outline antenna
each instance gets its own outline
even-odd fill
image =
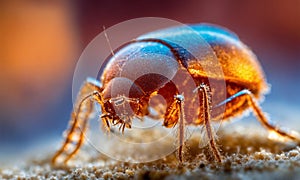
[[[114,56],[115,55],[111,46],[108,36],[106,32],[105,26],[103,26],[103,29],[105,37],[107,41],[109,47],[112,55]]]

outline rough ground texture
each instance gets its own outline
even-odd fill
[[[104,179],[200,179],[300,179],[300,148],[292,144],[282,143],[273,141],[267,138],[265,133],[257,133],[249,129],[244,128],[225,130],[218,130],[219,138],[218,143],[222,152],[223,158],[223,163],[215,163],[212,156],[208,148],[199,148],[197,138],[190,139],[186,144],[184,157],[185,161],[182,165],[177,161],[176,152],[162,159],[148,163],[129,163],[117,161],[95,152],[91,147],[85,147],[68,166],[58,166],[54,167],[49,164],[51,155],[42,159],[40,158],[28,161],[24,164],[13,167],[7,167],[0,169],[0,179]]]

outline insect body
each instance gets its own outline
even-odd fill
[[[168,128],[177,126],[179,134],[179,160],[182,161],[182,150],[184,135],[184,129],[186,125],[203,126],[208,138],[208,144],[216,160],[221,162],[222,158],[216,144],[211,122],[225,120],[240,115],[248,109],[252,110],[260,122],[268,129],[275,132],[279,135],[299,142],[299,136],[282,130],[269,122],[257,103],[269,89],[264,77],[264,74],[256,57],[247,46],[242,43],[233,33],[216,26],[204,24],[189,25],[189,30],[179,26],[161,30],[146,34],[126,44],[110,57],[98,80],[89,79],[83,84],[78,96],[77,103],[71,117],[70,125],[65,142],[59,151],[58,150],[51,162],[56,163],[60,157],[66,162],[77,153],[83,142],[83,138],[89,118],[94,106],[93,102],[99,103],[102,112],[101,119],[106,129],[110,131],[111,125],[118,125],[121,132],[127,128],[131,128],[133,117],[151,116],[149,109],[149,100],[156,95],[161,95],[165,100],[165,111],[163,115],[163,125]],[[201,63],[198,58],[187,50],[191,48],[201,52],[204,48],[203,44],[195,41],[195,34],[203,39],[211,48],[220,65],[223,77],[214,70],[218,65],[211,63],[209,55],[200,57]],[[186,72],[195,85],[195,89],[187,89],[191,94],[181,94],[176,84],[172,80],[181,69]],[[200,105],[196,108],[192,107],[191,103],[195,96]],[[218,84],[223,81],[226,88],[218,89]],[[217,85],[213,87],[211,83],[213,81]],[[159,111],[158,105],[153,107]],[[191,113],[189,109],[196,109]],[[182,79],[183,85],[186,79]]]

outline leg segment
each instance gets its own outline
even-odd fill
[[[82,145],[84,141],[84,134],[87,128],[88,121],[90,116],[93,111],[94,106],[92,100],[94,99],[98,101],[99,94],[100,88],[94,84],[90,82],[85,82],[80,91],[76,103],[75,108],[71,116],[70,125],[69,129],[67,131],[67,135],[65,140],[61,148],[55,154],[52,159],[52,164],[54,164],[58,161],[65,163],[75,155],[78,151]]]
[[[294,131],[290,132],[285,131],[278,126],[268,120],[266,116],[261,109],[252,93],[248,90],[243,90],[230,97],[218,105],[217,107],[226,104],[226,103],[231,101],[236,98],[238,98],[245,97],[248,104],[252,109],[257,118],[263,126],[269,130],[274,132],[278,134],[279,136],[283,137],[288,138],[298,143],[300,143],[300,137],[299,133],[295,132]]]
[[[182,162],[182,152],[184,144],[185,124],[184,105],[184,99],[183,95],[175,95],[173,100],[169,107],[168,107],[166,112],[165,114],[164,121],[163,125],[168,128],[173,127],[178,123],[178,145],[179,145],[178,149],[178,153],[179,161]]]
[[[185,127],[185,123],[184,106],[184,97],[181,95],[176,95],[176,102],[178,105],[180,110],[179,111],[180,115],[179,122],[179,135],[178,133],[179,145],[178,152],[179,160],[180,162],[184,161],[182,159],[182,152],[184,144],[184,137],[185,131],[184,133]]]
[[[210,122],[211,122],[211,108],[210,95],[210,91],[208,86],[204,84],[202,84],[197,88],[199,92],[202,96],[201,102],[204,112],[200,112],[204,114],[203,115],[204,124],[208,139],[210,148],[213,153],[215,159],[219,162],[223,161],[222,160],[221,156],[216,144],[214,134],[213,129]]]

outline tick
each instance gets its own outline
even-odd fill
[[[135,117],[141,118],[148,116],[155,118],[149,110],[149,101],[153,96],[160,95],[165,99],[162,125],[168,128],[178,127],[178,139],[179,143],[178,154],[179,161],[182,161],[182,155],[186,125],[204,127],[210,149],[216,161],[221,162],[222,157],[217,147],[212,126],[212,122],[224,121],[242,114],[248,109],[252,110],[258,120],[265,128],[276,133],[280,136],[299,142],[299,135],[284,130],[270,122],[263,112],[259,104],[269,87],[265,79],[264,73],[254,53],[232,32],[217,26],[206,24],[189,25],[189,27],[203,38],[213,51],[214,55],[219,62],[224,76],[225,88],[219,89],[212,87],[210,79],[216,83],[222,80],[212,71],[207,71],[207,69],[214,69],[217,64],[209,63],[209,57],[203,57],[206,63],[206,70],[185,47],[202,50],[203,44],[198,44],[194,40],[195,33],[192,34],[180,27],[173,27],[146,34],[124,45],[108,58],[108,62],[97,79],[87,79],[83,84],[77,98],[76,104],[71,116],[70,125],[67,131],[67,136],[61,148],[57,151],[52,160],[53,165],[60,159],[66,164],[78,151],[84,142],[84,133],[87,129],[89,118],[94,109],[94,101],[101,106],[101,119],[104,127],[110,132],[112,126],[118,126],[122,133],[126,128],[130,128]],[[196,86],[189,91],[199,100],[199,106],[196,110],[196,118],[190,118],[188,108],[193,109],[188,100],[187,94],[181,94],[172,80],[158,73],[146,73],[140,77],[136,77],[137,72],[141,73],[148,70],[163,72],[167,75],[184,69],[192,79]],[[165,39],[169,38],[178,40],[186,46],[184,47]],[[160,111],[162,107],[154,103],[154,109]],[[213,97],[218,97],[216,102],[212,103]],[[142,58],[144,61],[135,61]]]

